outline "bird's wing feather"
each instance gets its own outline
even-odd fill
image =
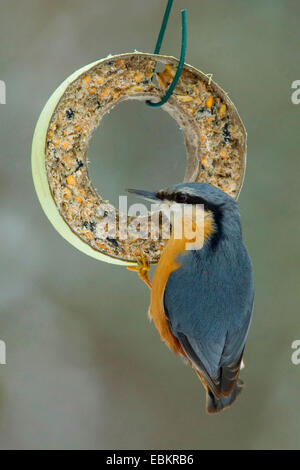
[[[251,317],[253,300],[253,286],[251,262],[243,245],[238,256],[230,256],[226,259],[221,259],[224,254],[216,253],[204,253],[202,257],[195,258],[192,252],[182,257],[180,267],[169,276],[164,295],[164,307],[173,333],[179,340],[186,354],[199,371],[215,395],[228,395],[233,389],[239,374],[240,366]]]
[[[192,363],[196,368],[199,372],[201,376],[212,391],[213,391],[214,395],[219,396],[220,394],[220,376],[212,378],[203,363],[201,359],[201,354],[197,353],[191,344],[188,338],[182,333],[178,333],[178,338],[181,345],[188,358],[190,359]]]

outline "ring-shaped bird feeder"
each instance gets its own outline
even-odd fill
[[[149,263],[157,263],[164,245],[163,239],[137,238],[135,229],[130,234],[130,225],[134,218],[129,218],[127,239],[120,237],[117,231],[114,237],[103,237],[98,227],[103,227],[104,218],[117,213],[117,219],[121,216],[102,194],[95,189],[89,176],[87,154],[89,143],[102,118],[123,100],[133,100],[159,102],[172,82],[178,66],[178,60],[168,56],[135,52],[105,58],[81,68],[64,81],[50,98],[41,114],[36,127],[32,149],[32,162],[34,183],[39,200],[47,216],[55,228],[67,241],[86,254],[102,261],[122,265],[136,265],[138,252],[145,254]],[[182,131],[185,143],[187,163],[184,181],[211,183],[237,199],[244,179],[246,160],[246,131],[235,107],[227,95],[210,77],[191,66],[184,64],[180,78],[171,96],[162,108],[174,118]],[[156,63],[164,65],[163,71],[156,74],[157,81],[152,80]]]

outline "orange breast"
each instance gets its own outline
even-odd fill
[[[149,315],[153,320],[156,327],[162,339],[175,354],[180,354],[186,356],[178,340],[171,331],[168,320],[165,313],[163,301],[166,284],[171,273],[180,267],[180,265],[177,260],[179,255],[185,252],[186,243],[190,243],[192,240],[187,240],[184,236],[180,239],[175,239],[172,235],[162,253],[154,274],[152,285],[151,298],[149,310]],[[201,230],[204,230],[204,240],[213,233],[213,226],[212,217],[210,214],[206,214],[204,220],[204,226],[198,227],[193,227],[194,232]]]

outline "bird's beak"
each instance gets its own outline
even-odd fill
[[[158,193],[149,191],[134,189],[127,189],[126,191],[133,194],[137,195],[137,196],[149,201],[159,203],[163,202],[155,195]]]

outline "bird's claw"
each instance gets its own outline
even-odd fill
[[[137,272],[139,276],[151,290],[152,286],[149,276],[150,266],[150,265],[149,261],[144,253],[140,253],[137,258],[137,261],[138,265],[136,266],[131,266],[127,267],[128,270]]]

